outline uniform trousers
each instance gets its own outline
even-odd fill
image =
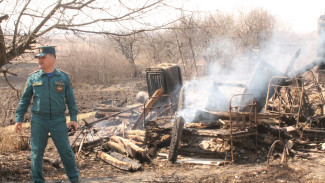
[[[48,140],[48,132],[50,132],[53,141],[57,149],[69,180],[72,182],[78,182],[79,173],[76,164],[74,153],[71,148],[68,137],[68,133],[66,125],[66,119],[64,115],[52,116],[37,115],[33,114],[31,122],[31,136],[30,140],[31,150],[31,159],[32,177],[34,182],[45,182],[43,175],[43,158],[45,150]]]

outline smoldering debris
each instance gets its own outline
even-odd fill
[[[146,163],[151,164],[159,151],[168,151],[168,161],[175,162],[179,156],[194,156],[198,158],[213,158],[222,159],[226,162],[236,163],[255,162],[267,162],[273,164],[281,157],[279,163],[287,163],[288,155],[296,155],[298,151],[304,152],[310,144],[317,144],[312,151],[320,151],[325,140],[324,99],[322,85],[318,83],[320,75],[311,70],[289,77],[294,71],[290,68],[286,69],[287,73],[282,73],[264,62],[260,62],[251,77],[246,83],[238,82],[232,83],[211,81],[203,82],[199,81],[174,87],[180,92],[171,91],[167,93],[163,90],[168,87],[160,86],[153,90],[149,98],[142,103],[130,105],[124,104],[119,106],[109,103],[102,103],[97,108],[98,112],[95,118],[85,120],[78,133],[72,137],[72,146],[77,153],[98,152],[98,156],[106,162],[118,168],[130,171],[136,171],[140,169],[137,163],[126,161],[126,157],[142,164]],[[117,158],[111,157],[113,152],[118,153],[125,158]],[[159,77],[163,78],[164,71],[159,70]],[[299,54],[299,49],[291,61],[293,62]],[[262,73],[266,76],[262,79],[258,76]],[[154,87],[153,80],[148,79]],[[203,88],[202,84],[209,84]],[[228,91],[233,91],[230,95]]]

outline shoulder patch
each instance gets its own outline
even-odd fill
[[[41,70],[37,70],[29,74],[29,76],[33,74],[37,73]]]

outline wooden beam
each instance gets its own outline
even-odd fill
[[[114,153],[111,155],[108,154],[104,152],[100,151],[98,151],[97,154],[98,157],[107,163],[111,164],[113,166],[123,170],[132,171],[136,171],[140,169],[141,168],[141,164],[129,158],[125,157],[121,156],[123,155],[118,155],[118,153]]]
[[[144,109],[145,113],[142,111],[142,112],[134,124],[134,127],[133,125],[132,130],[135,130],[138,126],[140,122],[144,120],[144,118],[148,115],[149,111],[149,107],[150,109],[158,100],[162,94],[163,93],[163,89],[161,88],[155,91],[155,92],[146,104]]]
[[[144,150],[146,149],[141,148],[135,144],[130,140],[117,136],[111,136],[110,138],[111,142],[108,143],[109,146],[113,148],[114,148],[120,152],[124,152],[126,154],[130,157],[138,159],[141,161],[147,161],[151,162],[151,160],[146,151]]]

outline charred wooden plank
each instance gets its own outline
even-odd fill
[[[104,112],[119,112],[123,110],[125,108],[118,107],[107,105],[105,106],[100,106],[96,108],[98,110]]]
[[[199,113],[203,115],[209,115],[209,118],[218,119],[229,119],[230,117],[230,116],[229,112],[225,111],[200,111]],[[279,117],[283,116],[283,114],[271,113],[258,113],[257,115],[257,119],[264,119],[275,118],[279,118]],[[248,117],[250,115],[252,115],[252,113],[246,112],[232,112],[232,118],[239,117],[243,117],[241,116]]]
[[[201,128],[199,129],[206,128],[214,128],[219,127],[225,124],[220,121],[214,121],[212,122],[203,122],[193,123],[189,123],[185,124],[185,127],[188,128]]]
[[[229,129],[217,129],[219,130],[211,129],[196,129],[190,128],[192,129],[184,129],[184,135],[192,135],[206,137],[212,137],[227,138],[225,139],[230,138],[231,134]],[[237,138],[244,137],[248,136],[255,135],[256,131],[254,128],[250,128],[248,129],[240,131],[239,129],[233,130],[232,136],[233,134],[233,138]]]
[[[142,112],[134,124],[133,128],[132,126],[132,130],[133,130],[137,128],[140,122],[140,121],[145,120],[143,119],[147,116],[149,112],[149,108],[150,108],[157,102],[159,98],[162,94],[163,93],[163,89],[159,88],[161,89],[156,90],[155,92],[149,100],[145,106],[144,112]]]
[[[145,142],[145,136],[132,135],[128,134],[127,135],[126,137],[129,139],[141,142]]]
[[[52,166],[58,169],[62,168],[60,166],[60,161],[57,159],[55,159],[47,157],[43,157],[43,161],[46,162],[50,163]]]
[[[141,136],[145,136],[145,133],[147,133],[143,130],[130,130],[125,133],[128,135],[134,135]]]
[[[123,146],[120,146],[120,144],[112,141],[108,141],[106,144],[108,145],[110,149],[113,149],[121,153],[126,154],[126,152]]]
[[[303,137],[306,137],[312,139],[325,139],[325,129],[309,128],[310,129],[305,128],[304,130],[303,128]]]
[[[61,162],[57,159],[47,157],[43,157],[43,161],[50,164],[54,167],[58,169],[60,169],[61,168],[60,163]],[[27,160],[31,160],[31,156],[27,156]]]
[[[95,118],[102,118],[108,116],[108,113],[106,112],[101,111],[97,111],[95,115]]]
[[[130,140],[117,136],[114,136],[110,137],[110,141],[111,140],[108,144],[112,147],[116,149],[121,152],[123,152],[129,156],[133,158],[139,159],[141,161],[147,161],[151,162],[151,160],[146,151],[130,141]]]
[[[125,157],[120,156],[122,155],[117,155],[117,153],[113,154],[115,155],[113,156],[101,151],[98,151],[97,154],[98,157],[104,161],[120,169],[130,171],[135,171],[140,169],[141,168],[141,164],[130,159]]]
[[[116,152],[111,152],[110,155],[115,158],[119,160],[127,163],[131,165],[132,169],[133,170],[137,170],[141,169],[142,165],[137,161],[124,156]]]

